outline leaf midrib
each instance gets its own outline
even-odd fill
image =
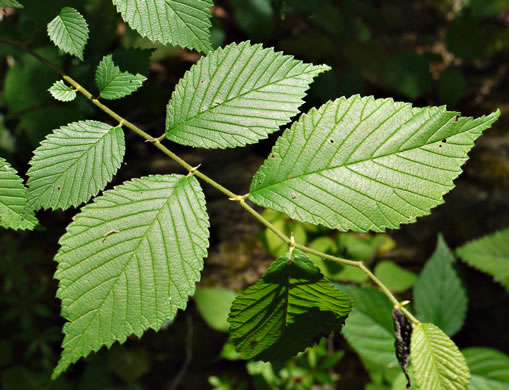
[[[219,104],[213,106],[207,110],[199,112],[179,123],[175,126],[168,130],[168,134],[171,134],[181,127],[185,126],[187,123],[194,120],[203,114],[208,114],[212,112],[217,108],[221,107],[237,99],[241,99],[250,94],[254,92],[257,92],[262,89],[276,84],[281,82],[281,81],[298,78],[297,76],[301,76],[313,73],[317,71],[317,66],[311,66],[311,70],[288,77],[279,79],[275,81],[250,90],[242,94],[238,95],[226,100]],[[299,65],[304,65],[300,62],[291,69],[292,70]]]
[[[90,150],[95,148],[99,142],[102,142],[110,134],[113,138],[112,131],[116,128],[112,127],[104,133],[98,138],[92,142],[88,148],[84,149],[80,156],[74,160],[74,162],[65,169],[59,176],[57,180],[53,182],[46,185],[44,190],[38,196],[29,199],[31,204],[36,204],[36,202],[40,202],[40,198],[41,198],[46,194],[48,190],[54,186],[58,180],[66,175],[70,169],[71,169],[85,156],[90,152]],[[41,168],[34,171],[36,172],[43,168]],[[31,191],[28,191],[28,195],[30,195]],[[62,147],[59,143],[58,147]],[[43,159],[38,161],[45,161]],[[47,175],[50,176],[56,176],[54,175]]]
[[[389,152],[372,158],[368,158],[357,160],[351,163],[345,162],[344,164],[325,168],[323,169],[317,169],[313,171],[304,173],[299,175],[293,176],[289,179],[287,178],[280,181],[263,186],[263,184],[256,188],[256,191],[250,193],[254,195],[260,191],[265,190],[271,187],[280,185],[284,183],[288,182],[308,176],[320,173],[331,171],[342,168],[348,168],[348,167],[367,162],[373,162],[379,159],[386,157],[413,150],[421,149],[426,146],[436,144],[441,142],[441,140],[437,140],[429,143],[424,144],[414,147],[410,147],[406,149],[399,150],[396,152]],[[468,132],[475,131],[478,127],[482,127],[485,123],[482,123],[475,127],[469,128],[467,130],[458,132],[450,136],[451,137]],[[439,171],[442,168],[436,167]],[[449,157],[445,155],[441,155],[444,157]]]
[[[185,178],[181,178],[166,200],[157,213],[152,222],[148,225],[143,235],[139,237],[139,241],[136,247],[133,249],[131,254],[120,272],[116,276],[116,280],[112,285],[108,292],[102,300],[98,307],[89,311],[94,311],[94,312],[85,330],[80,334],[82,335],[89,331],[90,326],[95,319],[97,315],[97,313],[101,310],[104,303],[110,295],[114,289],[120,278],[124,273],[126,269],[131,263],[134,256],[143,241],[146,237],[147,233],[150,231],[154,224],[158,219],[160,214],[165,210],[168,204],[175,194],[183,182],[185,182]],[[75,346],[71,351],[75,351],[77,347]]]

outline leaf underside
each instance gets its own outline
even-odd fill
[[[453,181],[461,172],[461,167],[475,141],[499,116],[499,112],[476,119],[461,117],[455,112],[449,112],[443,107],[414,108],[408,103],[395,102],[391,99],[354,96],[348,99],[340,98],[306,114],[279,138],[270,155],[253,179],[249,199],[261,206],[281,211],[295,219],[345,231],[352,230],[361,232],[372,231],[382,232],[389,228],[398,228],[400,224],[415,222],[417,217],[429,214],[430,210],[443,202],[443,196],[454,187]]]
[[[420,323],[414,327],[411,344],[411,353],[412,363],[419,388],[423,389],[444,390],[464,390],[469,382],[470,378],[469,371],[463,356],[451,339],[436,326],[432,324],[424,323]]]
[[[472,377],[467,390],[506,390],[509,386],[509,356],[508,356],[494,349],[473,347],[462,350],[464,356],[471,373]]]
[[[164,44],[170,44],[205,52],[209,51],[212,47],[210,41],[211,13],[210,9],[213,5],[212,0],[112,0],[125,22],[140,34],[154,42],[158,41]]]
[[[17,174],[16,170],[4,159],[0,157],[0,227],[17,230],[32,230],[38,223],[32,209],[28,207],[27,196],[27,191],[21,178]]]
[[[83,208],[67,228],[67,232],[59,241],[61,247],[55,258],[59,266],[54,277],[60,281],[57,295],[62,301],[62,316],[68,320],[63,329],[65,335],[61,359],[52,376],[57,377],[71,364],[104,346],[110,347],[115,341],[124,342],[130,334],[140,337],[144,331],[150,328],[158,330],[164,322],[173,318],[178,310],[186,307],[188,297],[194,293],[208,248],[209,225],[204,196],[196,178],[177,175],[150,176],[130,181],[108,191]]]
[[[55,45],[65,52],[75,56],[83,61],[83,53],[89,34],[87,22],[79,12],[73,8],[67,7],[63,7],[60,12],[47,26],[48,35]]]
[[[100,97],[109,100],[118,99],[127,96],[131,94],[141,87],[143,83],[147,78],[139,73],[135,75],[128,72],[122,72],[119,67],[114,64],[112,56],[111,54],[104,57],[102,61],[99,64],[96,73],[96,83],[100,91]]]
[[[72,206],[76,207],[96,195],[103,189],[120,167],[125,153],[125,145],[124,134],[121,128],[115,128],[99,121],[81,121],[71,123],[56,130],[48,136],[34,152],[34,156],[30,162],[31,167],[27,173],[29,177],[27,184],[29,188],[28,193],[30,206],[37,210],[41,208],[66,209]]]
[[[231,339],[237,351],[241,353],[243,358],[269,361],[277,365],[283,364],[290,358],[310,345],[316,337],[326,335],[334,330],[338,330],[351,309],[351,299],[330,284],[302,251],[294,250],[291,261],[288,254],[282,256],[273,263],[263,278],[236,298],[232,305],[229,317]]]
[[[416,316],[423,322],[429,322],[436,325],[451,337],[461,329],[465,318],[468,303],[466,292],[453,266],[455,259],[453,254],[448,247],[441,234],[438,239],[437,246],[432,256],[427,262],[416,283],[413,291]]]
[[[67,102],[74,100],[76,97],[76,91],[71,87],[66,85],[62,80],[58,80],[48,90],[53,97],[58,101]]]
[[[348,317],[342,330],[342,332],[348,342],[361,357],[371,362],[386,366],[397,366],[398,362],[396,357],[394,329],[392,315],[393,306],[386,296],[381,292],[372,288],[362,288],[351,286],[339,285],[338,288],[351,296],[354,302],[354,308]]]
[[[469,265],[492,276],[497,282],[501,284],[509,291],[509,228],[507,228],[466,244],[456,250],[456,254],[465,262]]]
[[[206,148],[231,148],[255,143],[276,131],[298,113],[304,97],[315,76],[331,68],[324,65],[317,66],[307,64],[269,48],[244,42],[220,48],[203,58],[187,72],[175,88],[167,108],[166,131],[169,139],[180,144]]]

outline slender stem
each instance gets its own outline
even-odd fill
[[[164,133],[161,137],[155,138],[121,116],[106,106],[96,98],[92,94],[73,79],[27,46],[26,44],[0,37],[0,42],[22,49],[33,56],[42,63],[54,71],[84,96],[100,109],[114,119],[118,121],[119,127],[125,126],[142,137],[148,142],[153,144],[166,155],[172,159],[185,169],[191,174],[206,182],[232,200],[238,201],[240,205],[256,219],[273,232],[283,241],[304,252],[316,255],[330,261],[359,268],[376,284],[395,306],[400,306],[400,303],[387,287],[366,267],[362,261],[354,261],[341,258],[317,251],[301,244],[296,243],[277,228],[253,208],[246,203],[247,195],[241,196],[234,193],[223,186],[188,163],[163,145],[160,143],[165,137]],[[407,309],[401,306],[401,311],[405,313],[410,320],[415,323],[420,323]]]

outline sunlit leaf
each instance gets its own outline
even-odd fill
[[[32,210],[28,205],[27,196],[27,191],[23,183],[22,178],[18,176],[16,170],[4,159],[0,157],[0,227],[17,230],[32,230],[38,223]]]
[[[100,91],[100,97],[109,100],[118,99],[127,96],[131,94],[141,87],[143,83],[147,78],[140,74],[134,75],[128,72],[122,72],[119,67],[113,63],[112,54],[104,57],[97,67],[96,76],[96,83]]]
[[[177,85],[167,108],[166,131],[169,139],[180,144],[208,148],[229,148],[255,143],[276,131],[298,113],[304,97],[315,76],[331,68],[324,65],[316,66],[302,62],[269,48],[264,48],[260,45],[251,45],[249,41],[220,48],[203,58],[187,72]]]
[[[53,97],[57,100],[64,102],[68,102],[74,100],[76,97],[76,91],[71,87],[66,85],[62,80],[58,80],[48,90]]]
[[[447,390],[464,390],[469,382],[470,378],[469,370],[463,356],[454,343],[446,334],[433,324],[421,323],[414,326],[411,345],[411,358],[415,376],[420,389]]]
[[[59,281],[57,295],[62,301],[62,315],[68,320],[63,329],[65,335],[62,356],[53,374],[56,378],[71,364],[104,346],[110,347],[115,341],[123,342],[132,334],[139,337],[149,328],[158,330],[165,321],[173,319],[178,310],[186,307],[189,296],[193,294],[203,266],[203,258],[207,255],[209,225],[204,196],[197,180],[192,176],[168,175],[164,176],[149,176],[124,183],[96,198],[93,203],[84,207],[67,228],[67,232],[59,241],[61,247],[55,258],[58,266],[55,276]]]
[[[89,35],[89,31],[87,23],[83,16],[78,11],[73,8],[68,7],[64,7],[56,17],[48,24],[47,28],[50,39],[61,49],[65,52],[75,56],[82,60],[83,60],[83,52]]]
[[[27,173],[29,177],[27,184],[29,188],[28,193],[30,205],[36,210],[41,208],[66,209],[72,206],[76,207],[96,195],[103,189],[120,167],[125,151],[125,141],[122,129],[97,121],[81,121],[69,124],[56,130],[48,136],[34,152],[34,156],[30,162],[31,167]]]
[[[401,224],[415,222],[417,217],[429,214],[430,210],[443,202],[443,196],[454,187],[453,181],[461,172],[461,167],[475,141],[499,116],[499,111],[488,116],[475,119],[460,116],[441,107],[413,108],[410,104],[395,102],[391,99],[354,96],[350,98],[340,98],[306,114],[279,138],[270,155],[253,179],[249,199],[261,206],[278,210],[300,221],[320,224],[343,231],[380,231],[396,228]]]
[[[124,20],[141,35],[153,41],[159,41],[164,44],[176,45],[205,52],[211,49],[209,30],[211,26],[210,18],[211,14],[210,9],[213,5],[212,0],[155,0],[151,1],[143,0],[112,0]]]

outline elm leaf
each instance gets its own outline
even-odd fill
[[[68,102],[74,100],[76,97],[76,91],[71,87],[65,84],[62,80],[58,80],[48,90],[53,97],[57,100],[64,102]]]
[[[163,323],[174,318],[179,309],[185,309],[189,296],[193,295],[203,267],[203,259],[207,254],[209,231],[209,225],[204,196],[196,178],[177,175],[157,175],[131,180],[106,192],[84,207],[69,226],[59,242],[61,246],[55,258],[58,267],[54,277],[60,281],[57,295],[62,301],[62,315],[68,321],[64,326],[63,353],[52,377],[58,377],[71,364],[104,346],[110,347],[116,341],[122,343],[132,334],[139,337],[148,329],[159,330]]]
[[[89,36],[88,24],[84,18],[76,9],[69,7],[65,7],[60,10],[59,14],[47,26],[48,35],[55,45],[65,52],[75,56],[83,62],[83,52]]]
[[[470,378],[469,370],[467,365],[465,359],[452,340],[441,330],[436,325],[427,323],[420,323],[414,326],[411,342],[411,358],[415,376],[420,389],[446,390],[464,390],[469,382]]]
[[[140,34],[154,42],[158,41],[164,44],[170,44],[205,52],[211,50],[210,36],[211,14],[210,8],[213,4],[212,0],[112,0],[125,22]]]
[[[232,304],[229,317],[231,340],[244,359],[255,359],[269,361],[277,365],[283,364],[290,358],[310,345],[317,336],[326,335],[339,328],[351,309],[351,299],[328,282],[304,253],[295,249],[291,256],[287,253],[279,258],[271,265],[262,279],[239,295]]]
[[[411,104],[395,102],[391,99],[353,96],[329,102],[303,116],[279,138],[270,155],[253,179],[249,199],[261,206],[283,212],[294,219],[345,231],[351,230],[363,232],[398,228],[400,224],[415,222],[417,217],[429,214],[430,210],[443,202],[443,196],[455,187],[453,181],[461,172],[461,168],[476,139],[501,115],[498,111],[486,117],[476,118],[460,117],[458,113],[446,111],[445,107],[413,108]]]
[[[51,132],[34,152],[34,156],[30,162],[31,167],[27,173],[29,177],[27,182],[29,203],[36,210],[41,208],[66,209],[72,206],[76,207],[96,195],[103,189],[120,167],[125,153],[125,143],[123,130],[98,121],[81,121],[71,123]]]
[[[23,183],[22,178],[18,176],[16,170],[4,159],[0,157],[0,227],[17,230],[32,230],[38,223],[33,211],[28,205],[27,190]]]
[[[167,106],[166,130],[168,139],[183,145],[207,148],[231,148],[255,143],[276,131],[298,113],[306,92],[315,76],[331,68],[324,65],[318,66],[307,64],[269,48],[244,42],[218,49],[199,60],[184,76],[177,85]]]
[[[147,78],[140,74],[134,75],[128,72],[122,72],[119,67],[114,64],[112,54],[104,57],[97,67],[96,76],[96,83],[100,91],[100,97],[109,100],[113,100],[122,98],[131,94],[141,87],[143,83]]]

